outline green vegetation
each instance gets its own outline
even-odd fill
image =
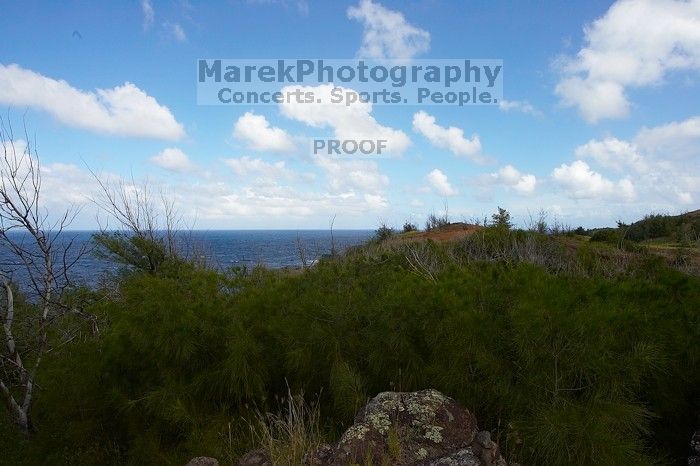
[[[85,333],[47,354],[38,379],[41,386],[33,413],[37,434],[25,439],[4,416],[0,422],[0,448],[3,464],[182,464],[195,455],[215,456],[228,465],[250,447],[262,445],[278,457],[298,457],[306,446],[337,436],[367,399],[381,391],[435,388],[455,398],[475,413],[482,427],[492,431],[509,459],[527,464],[587,465],[670,464],[683,457],[700,408],[700,277],[674,269],[667,261],[642,249],[629,252],[600,243],[503,228],[510,220],[501,214],[495,225],[453,242],[374,241],[295,273],[263,269],[214,271],[170,255],[164,242],[115,236],[97,238],[105,254],[116,254],[121,262],[135,266],[107,281],[104,289],[80,291],[86,311],[98,317],[100,334]],[[296,394],[304,393],[318,402],[307,406]]]
[[[395,235],[396,231],[392,228],[382,223],[375,232],[374,239],[379,242],[384,241]]]
[[[431,213],[426,221],[425,230],[428,231],[434,230],[450,225],[450,220],[448,214],[438,216],[437,214]]]
[[[403,226],[402,231],[404,233],[408,233],[416,231],[418,231],[418,226],[414,223],[412,223],[408,221],[406,221]]]
[[[513,226],[511,221],[510,214],[507,210],[500,207],[498,207],[498,212],[492,215],[492,226],[503,229],[509,229]]]
[[[671,216],[658,214],[645,216],[645,218],[629,225],[619,222],[617,228],[600,229],[592,231],[592,240],[615,243],[624,240],[681,247],[697,247],[700,243],[700,210],[679,215]]]

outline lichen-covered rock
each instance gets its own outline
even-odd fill
[[[420,463],[418,466],[483,466],[483,464],[475,454],[474,450],[470,446],[443,457]]]
[[[501,455],[497,443],[492,440],[490,432],[486,431],[481,431],[476,436],[473,446],[474,449],[481,461],[483,466],[507,466],[507,463]]]
[[[482,446],[475,441],[478,431],[476,419],[470,412],[460,406],[452,399],[435,390],[424,390],[416,392],[383,392],[372,399],[356,417],[353,425],[348,429],[326,457],[325,466],[344,466],[351,464],[429,465],[433,464],[458,465],[500,466],[497,445],[490,440],[490,436],[484,439],[486,445]]]
[[[272,466],[272,462],[269,456],[265,451],[261,449],[257,449],[249,452],[239,459],[238,466]]]
[[[304,466],[341,466],[370,464],[380,466],[507,466],[489,432],[479,431],[475,417],[455,401],[433,389],[414,392],[383,392],[371,400],[357,415],[352,426],[347,429],[336,445],[323,444],[313,451],[307,453],[304,459]],[[255,450],[242,457],[238,466],[267,466],[271,464],[268,456],[261,450]]]
[[[308,452],[304,458],[304,466],[322,466],[327,464],[330,462],[333,452],[333,447],[327,444],[322,444],[314,450],[310,452]]]
[[[473,415],[461,407],[453,400],[433,389],[410,393],[388,392],[381,393],[371,400],[357,416],[354,425],[347,430],[335,447],[335,464],[360,463],[369,459],[378,465],[390,458],[394,464],[408,464],[440,457],[447,453],[465,447],[470,444],[477,432],[476,421]]]
[[[215,459],[210,457],[195,457],[188,462],[185,466],[219,466],[219,462]]]

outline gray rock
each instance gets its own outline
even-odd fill
[[[322,445],[313,451],[307,453],[304,459],[304,466],[347,466],[351,464],[365,464],[403,466],[508,466],[501,455],[497,443],[492,440],[489,431],[479,431],[475,417],[454,400],[435,390],[424,390],[416,392],[383,392],[371,400],[356,416],[353,425],[346,430],[335,445]],[[270,457],[262,450],[253,450],[239,460],[239,466],[271,466]]]
[[[249,452],[239,459],[238,466],[272,466],[272,462],[269,456],[265,451],[261,449],[257,449]]]
[[[210,457],[205,457],[196,457],[190,460],[185,466],[219,466],[219,462],[215,459]]]
[[[469,447],[443,457],[425,462],[416,466],[483,466],[483,464],[478,457],[474,455],[474,451]]]
[[[333,454],[333,447],[327,444],[321,444],[318,448],[306,454],[304,458],[304,466],[320,466],[328,464]]]

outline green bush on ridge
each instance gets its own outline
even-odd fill
[[[143,463],[182,464],[192,456],[209,455],[228,462],[253,445],[247,427],[259,411],[276,411],[289,392],[318,396],[323,433],[330,440],[349,424],[356,410],[379,391],[436,388],[461,402],[476,414],[482,427],[493,431],[509,459],[527,464],[667,464],[682,457],[699,412],[700,380],[700,279],[674,270],[644,254],[618,253],[588,243],[574,252],[552,237],[490,227],[456,243],[371,243],[297,273],[257,268],[246,273],[234,270],[223,273],[176,261],[155,271],[134,271],[119,278],[117,289],[100,296],[90,310],[110,322],[100,338],[88,338],[50,354],[34,416],[40,433],[30,443],[15,443],[7,425],[1,424],[0,447],[13,464],[106,464]]]

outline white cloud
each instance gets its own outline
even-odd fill
[[[354,160],[356,159],[345,160],[317,155],[313,157],[314,163],[326,173],[328,182],[328,189],[333,193],[339,193],[351,191],[357,191],[375,194],[382,192],[389,185],[389,178],[380,172],[376,162],[367,160]]]
[[[439,126],[436,122],[435,118],[423,111],[418,111],[413,118],[413,129],[427,138],[431,143],[437,147],[449,150],[456,155],[466,157],[477,163],[484,163],[485,159],[481,154],[481,144],[478,135],[474,134],[470,139],[465,138],[463,129],[451,126],[447,128]]]
[[[15,64],[7,65],[0,64],[0,104],[34,107],[46,111],[58,120],[67,125],[96,132],[122,136],[144,137],[168,140],[178,140],[186,135],[183,126],[177,122],[168,108],[162,105],[133,84],[129,82],[111,89],[98,89],[93,92],[87,92],[76,89],[65,81],[53,79],[23,68]]]
[[[679,193],[678,194],[678,199],[679,203],[688,205],[693,203],[694,199],[691,193],[687,192],[681,192]]]
[[[647,165],[635,144],[612,137],[608,137],[602,140],[591,140],[575,149],[575,154],[578,159],[589,158],[594,160],[603,167],[612,169],[618,171],[623,171],[632,170],[636,172],[647,171]]]
[[[560,97],[562,104],[568,107],[577,106],[583,118],[592,124],[603,118],[623,118],[629,113],[629,103],[624,94],[624,87],[618,83],[589,80],[576,76],[561,80],[556,87],[556,94]]]
[[[676,158],[688,156],[698,158],[700,155],[700,116],[694,116],[683,121],[670,123],[652,128],[642,128],[635,137],[635,143],[646,150],[651,152],[660,153],[664,152],[666,156]]]
[[[153,163],[167,170],[182,173],[195,171],[197,167],[181,149],[177,148],[167,148],[154,156],[150,159]]]
[[[249,156],[242,156],[244,157],[224,159],[224,163],[240,178],[247,178],[254,177],[268,179],[287,179],[289,180],[298,178],[297,174],[286,166],[285,161],[279,161],[271,163],[259,158],[253,158]]]
[[[630,180],[626,178],[621,179],[616,183],[603,177],[600,173],[593,171],[585,161],[577,160],[569,165],[563,164],[552,172],[552,177],[560,186],[564,188],[571,197],[575,199],[602,199],[621,202],[634,200],[636,194],[634,186]]]
[[[164,22],[163,27],[168,38],[171,38],[178,42],[187,42],[187,36],[182,26],[178,23]]]
[[[536,177],[531,174],[523,174],[511,165],[506,165],[496,172],[489,175],[489,180],[491,183],[509,187],[521,194],[531,194],[534,192],[537,182]]]
[[[49,224],[59,221],[66,210],[71,209],[75,212],[86,207],[90,207],[90,199],[94,199],[99,192],[100,187],[92,173],[73,164],[56,162],[52,163],[40,163],[41,191],[41,209],[47,211]],[[21,139],[9,140],[0,140],[0,154],[5,148],[10,162],[17,171],[16,175],[18,179],[29,176],[31,167],[30,162],[30,156],[35,160],[36,155],[34,146],[28,148],[26,141]],[[110,179],[110,174],[100,174],[100,179],[106,181]],[[9,176],[5,171],[9,168],[2,165],[3,177]],[[94,221],[94,212],[91,212],[91,220]],[[11,196],[17,201],[16,196]]]
[[[536,116],[540,116],[543,114],[539,110],[527,101],[523,100],[515,100],[511,101],[503,99],[499,103],[499,109],[504,112],[515,111]]]
[[[363,199],[369,209],[375,211],[380,211],[386,209],[389,205],[387,199],[381,195],[377,194],[372,194],[366,193],[363,195]]]
[[[196,220],[196,227],[219,228],[282,228],[298,222],[299,227],[325,225],[333,215],[339,214],[339,221],[358,222],[357,218],[364,218],[357,226],[367,225],[376,213],[384,210],[390,205],[382,193],[348,191],[332,192],[286,186],[271,178],[266,178],[262,184],[255,178],[246,183],[239,180],[229,181],[225,175],[220,177],[179,180],[165,180],[153,187],[165,193],[168,199],[172,199],[176,210],[183,215],[185,225]],[[98,213],[91,199],[99,198],[101,194],[100,188],[94,176],[86,170],[72,164],[55,163],[41,165],[43,206],[56,215],[70,205],[81,207],[79,217],[72,227],[77,228],[94,228],[94,219]],[[99,173],[100,179],[118,183],[123,179],[114,173]],[[126,190],[138,189],[129,179],[124,181]]]
[[[172,199],[178,214],[182,214],[184,223],[189,225],[196,221],[197,228],[302,228],[325,226],[335,214],[339,214],[337,223],[357,227],[367,226],[376,220],[376,215],[390,206],[382,190],[388,183],[388,178],[378,172],[378,166],[372,161],[337,161],[326,171],[329,175],[329,185],[335,183],[336,189],[324,189],[305,182],[295,186],[283,185],[284,181],[307,181],[307,174],[294,173],[284,162],[267,162],[247,157],[224,160],[232,170],[244,175],[235,180],[218,170],[200,178],[182,177],[160,179],[158,184],[151,187],[165,193],[168,199]],[[41,166],[43,206],[52,214],[50,221],[56,221],[62,210],[71,205],[82,208],[72,228],[94,228],[95,217],[99,214],[92,200],[100,197],[101,189],[94,175],[84,168],[64,163],[48,163]],[[138,181],[124,180],[115,173],[101,172],[97,176],[102,180],[115,185],[122,183],[129,193],[142,188]],[[27,145],[24,141],[15,140],[16,153],[21,154]],[[261,183],[258,174],[265,178]]]
[[[141,7],[143,15],[143,29],[148,31],[153,24],[155,16],[155,12],[151,0],[141,0]]]
[[[210,182],[177,186],[179,205],[186,209],[184,214],[204,220],[209,224],[221,225],[221,222],[242,217],[245,225],[249,228],[258,224],[269,225],[288,226],[293,219],[315,217],[317,226],[321,221],[325,224],[327,220],[337,213],[342,213],[344,219],[384,210],[389,204],[381,194],[346,192],[334,193],[303,190],[275,183],[257,184],[234,188],[231,184],[224,182]],[[303,220],[299,225],[308,225],[309,220]]]
[[[438,169],[433,169],[426,177],[428,182],[433,191],[440,195],[449,197],[458,194],[457,190],[453,188],[449,181],[447,177],[443,172]]]
[[[584,28],[584,46],[575,57],[564,57],[558,62],[564,74],[554,90],[564,105],[577,107],[583,118],[592,123],[607,118],[619,118],[628,115],[630,103],[625,93],[626,87],[642,87],[661,83],[670,70],[691,70],[696,71],[700,69],[700,0],[679,1],[675,0],[617,0],[603,16]]]
[[[99,193],[99,186],[94,176],[88,172],[73,164],[57,163],[41,165],[42,187],[42,197],[45,202],[44,206],[51,211],[59,212],[70,206],[80,207],[91,202],[90,200],[96,198]],[[106,180],[110,176],[101,174],[101,179]]]
[[[281,89],[282,93],[288,93],[298,89],[303,93],[312,92],[316,98],[321,98],[323,103],[300,103],[294,100],[280,104],[281,111],[284,116],[299,121],[316,128],[333,128],[335,137],[341,140],[350,139],[364,139],[387,140],[387,153],[397,155],[402,154],[411,144],[409,137],[402,131],[380,125],[372,115],[372,103],[366,102],[355,102],[348,105],[341,103],[331,103],[331,92],[335,86],[328,84],[316,86],[288,86]],[[349,92],[353,90],[341,87],[342,92]]]
[[[271,126],[264,116],[255,114],[251,112],[247,112],[234,123],[233,136],[242,141],[250,149],[258,151],[287,152],[293,151],[295,147],[291,137],[283,129]]]
[[[430,33],[408,23],[402,13],[388,9],[382,5],[371,0],[360,0],[359,5],[349,7],[347,11],[348,18],[360,21],[364,26],[362,46],[356,55],[360,57],[381,59],[386,58],[409,59],[430,49]]]
[[[579,158],[591,159],[602,167],[633,175],[637,198],[658,209],[672,210],[678,204],[689,205],[700,195],[700,132],[700,117],[695,116],[679,122],[674,122],[650,128],[643,128],[629,141],[608,137],[602,140],[592,140],[576,149],[574,154]]]

